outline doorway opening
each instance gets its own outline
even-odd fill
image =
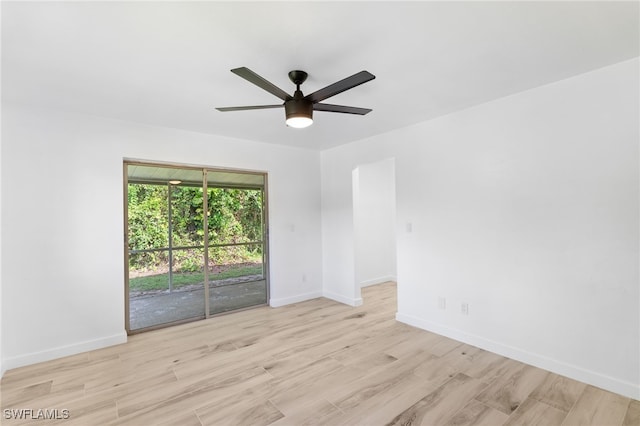
[[[352,173],[353,196],[354,234],[354,244],[355,290],[356,298],[362,297],[360,288],[397,280],[396,249],[396,207],[395,184],[395,159],[391,158],[373,163],[359,165]]]
[[[169,165],[124,161],[125,197],[125,285],[126,329],[129,334],[205,318],[223,313],[267,304],[269,295],[268,274],[266,174],[264,173]]]

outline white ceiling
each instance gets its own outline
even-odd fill
[[[639,2],[263,2],[45,2],[2,2],[2,102],[28,104],[226,136],[313,149],[323,149],[378,134],[638,56],[639,52]],[[306,94],[365,69],[378,78],[325,101],[331,103],[373,108],[367,116],[316,112],[314,125],[306,129],[286,128],[282,109],[221,113],[213,107],[280,103],[277,98],[228,71],[244,65],[290,93],[295,89],[286,76],[289,70],[302,69],[310,74],[302,89]]]

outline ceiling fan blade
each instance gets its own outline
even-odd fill
[[[362,71],[355,74],[308,95],[305,98],[315,103],[323,100],[362,84],[376,78],[375,76],[367,71]]]
[[[344,113],[350,114],[365,115],[373,110],[370,109],[355,107],[329,104],[317,103],[313,105],[313,109],[318,111],[322,111]]]
[[[281,89],[265,79],[249,69],[245,67],[242,67],[234,69],[230,71],[241,77],[263,89],[272,94],[285,101],[291,97],[288,93]]]
[[[227,107],[216,107],[217,110],[223,112],[237,111],[248,110],[269,109],[276,108],[281,108],[285,105],[281,104],[277,104],[279,105],[269,105],[249,106]]]

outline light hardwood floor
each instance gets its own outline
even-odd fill
[[[70,418],[55,423],[86,425],[297,425],[555,425],[640,426],[639,402],[394,321],[396,302],[393,282],[363,289],[364,305],[356,309],[321,298],[277,309],[261,308],[133,336],[126,344],[9,371],[0,383],[3,425],[30,423],[6,418],[5,409],[68,409]],[[42,419],[31,423],[46,424]]]

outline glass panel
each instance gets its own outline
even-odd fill
[[[203,190],[201,186],[199,187],[176,185],[171,185],[172,213],[172,247],[191,247],[196,246],[203,247],[204,242],[203,223]],[[200,260],[200,266],[203,267],[203,257]]]
[[[262,188],[255,189],[245,188],[229,188],[209,187],[208,194],[209,274],[210,314],[215,314],[267,303],[267,289],[264,264],[264,229],[263,192]],[[257,183],[264,184],[264,177],[260,175],[238,174],[233,180],[246,182],[248,186]],[[224,186],[225,175],[219,172],[209,172],[207,178],[211,186],[219,185]]]
[[[264,279],[264,274],[262,250],[262,244],[249,244],[247,245],[215,247],[210,247],[209,252],[209,277],[210,283],[223,282],[232,279],[235,281],[243,281],[260,279]],[[223,283],[215,285],[225,285]]]
[[[166,185],[135,184],[128,184],[128,234],[129,250],[135,250],[165,248],[168,246],[168,206],[167,202],[168,188]],[[155,256],[147,256],[149,260],[155,259]]]
[[[169,286],[168,275],[168,250],[161,250],[163,251],[137,253],[132,251],[129,256],[129,285],[130,297],[136,297],[141,296],[155,292],[168,290]]]
[[[156,263],[153,268],[136,269],[136,265],[145,257],[141,254],[130,254],[129,291],[129,300],[130,330],[136,330],[191,318],[204,317],[203,276],[202,270],[198,271],[183,272],[179,269],[175,272],[169,273],[168,250],[160,253],[166,259],[164,264]],[[174,256],[174,266],[177,261]]]
[[[172,291],[190,291],[196,289],[203,290],[204,284],[204,249],[177,249],[173,252]]]
[[[267,303],[266,281],[264,275],[264,267],[262,253],[262,244],[247,245],[224,247],[210,247],[209,252],[209,273],[210,313],[214,314]]]
[[[149,165],[140,165],[134,164],[128,166],[128,178],[129,182],[138,183],[147,183],[165,185],[171,181],[179,181],[183,184],[186,184],[198,186],[202,186],[202,169],[184,169],[169,167],[161,167]]]
[[[223,244],[253,242],[262,241],[263,235],[262,190],[252,189],[208,188],[208,195],[209,217],[208,216],[209,238],[210,244]]]
[[[202,220],[202,189],[184,186],[177,186],[167,182],[156,184],[129,184],[128,216],[129,222],[129,330],[136,330],[189,319],[203,318],[205,314],[204,281],[204,256]],[[200,208],[196,209],[199,201]]]

